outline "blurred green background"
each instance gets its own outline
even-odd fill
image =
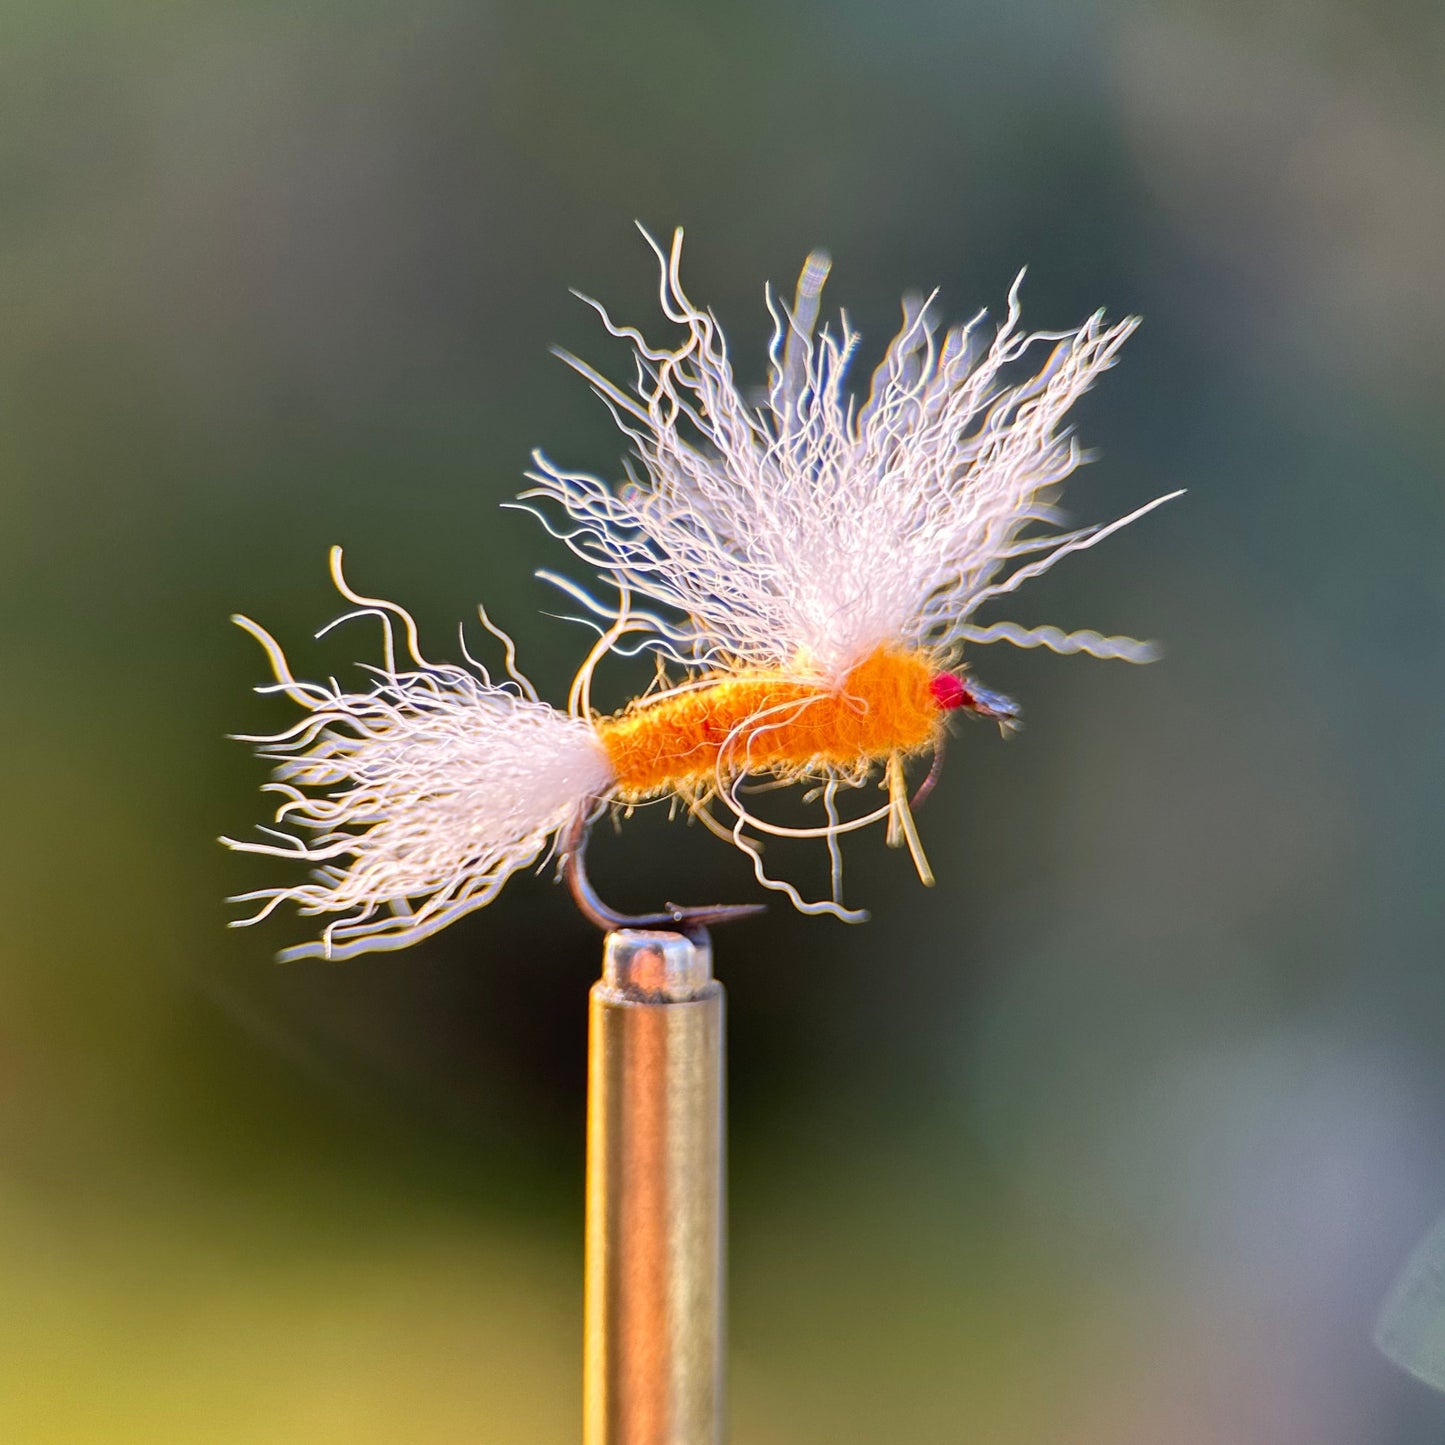
[[[250,694],[264,660],[225,618],[240,609],[271,626],[311,676],[371,652],[371,634],[307,641],[337,610],[324,552],[342,542],[354,585],[411,606],[441,654],[479,600],[518,638],[524,668],[558,701],[586,642],[533,569],[581,570],[529,517],[501,511],[536,444],[564,463],[617,476],[620,438],[551,343],[614,367],[618,356],[569,285],[656,331],[653,264],[630,223],[689,228],[688,287],[728,325],[744,380],[762,381],[765,278],[789,286],[808,247],[833,251],[832,305],[846,304],[876,357],[906,289],[939,285],[950,316],[997,305],[1026,262],[1025,320],[1065,328],[1101,305],[1147,321],[1078,421],[1103,458],[1070,485],[1073,515],[1099,521],[1179,484],[1189,495],[1021,594],[1018,618],[1162,638],[1168,659],[1148,670],[990,648],[979,674],[1023,700],[1028,727],[1014,743],[968,728],[921,823],[941,885],[929,894],[875,838],[850,853],[849,900],[875,912],[859,929],[774,910],[716,940],[733,1012],[733,1420],[736,1445],[986,1441],[1001,1445],[1427,1445],[1445,1438],[1445,1403],[1373,1352],[1369,1324],[1392,1276],[1445,1199],[1445,971],[1440,939],[1445,148],[1445,11],[1424,3],[734,4],[41,3],[12,0],[0,21],[0,459],[7,923],[0,945],[0,1438],[21,1442],[567,1442],[578,1433],[584,1015],[599,943],[548,879],[517,878],[499,903],[410,952],[275,967],[295,920],[227,933],[222,897],[278,875],[213,843],[259,822],[262,767],[223,734],[277,725],[285,709]],[[746,861],[704,834],[644,818],[594,848],[598,881],[623,904],[755,896]]]

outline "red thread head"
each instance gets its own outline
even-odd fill
[[[961,678],[951,673],[943,672],[932,677],[929,686],[930,693],[941,710],[950,711],[973,706],[974,698]]]

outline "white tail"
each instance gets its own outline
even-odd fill
[[[303,833],[264,829],[276,842],[221,841],[238,850],[319,864],[312,882],[245,893],[232,901],[260,901],[260,909],[232,926],[255,923],[289,900],[305,915],[335,915],[318,940],[282,952],[282,960],[311,956],[340,959],[365,951],[404,947],[490,902],[513,872],[538,858],[554,834],[610,790],[612,771],[592,726],[541,701],[515,667],[511,642],[482,615],[484,625],[507,644],[508,681],[497,683],[468,656],[469,667],[430,663],[420,654],[415,624],[403,608],[353,593],[342,576],[340,550],[332,550],[332,572],[338,588],[358,609],[338,621],[367,614],[382,619],[385,657],[370,691],[359,693],[296,680],[276,639],[246,617],[233,619],[262,643],[277,680],[256,690],[284,693],[307,711],[298,724],[275,735],[244,738],[279,765],[266,790],[281,796],[275,820]],[[394,621],[402,624],[412,667],[397,669]]]

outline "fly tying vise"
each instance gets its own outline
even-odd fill
[[[589,300],[611,334],[632,344],[637,371],[626,390],[570,355],[635,449],[623,487],[559,468],[538,453],[523,505],[597,570],[613,601],[550,577],[597,618],[598,638],[574,681],[566,712],[547,705],[517,668],[512,641],[479,609],[481,623],[505,648],[506,679],[497,681],[465,650],[466,666],[427,660],[413,618],[397,605],[352,591],[332,550],[332,578],[357,615],[381,619],[384,657],[366,692],[296,680],[278,643],[253,621],[236,619],[267,651],[276,681],[257,690],[286,694],[305,714],[291,729],[251,740],[275,763],[276,820],[305,832],[267,830],[275,842],[224,841],[232,848],[318,864],[310,882],[241,895],[260,905],[246,925],[290,901],[305,915],[330,917],[319,939],[281,955],[338,957],[410,944],[489,902],[512,873],[553,849],[584,913],[601,926],[704,925],[757,911],[757,905],[679,908],[637,918],[614,913],[594,895],[582,864],[587,827],[604,812],[668,798],[750,856],[757,879],[805,912],[864,919],[842,905],[840,836],[878,822],[933,883],[912,812],[936,781],[948,716],[961,712],[1017,727],[1016,705],[977,683],[961,661],[965,645],[999,642],[1136,662],[1151,660],[1153,647],[1130,638],[971,620],[977,609],[1179,494],[1163,496],[1108,524],[1060,532],[1054,491],[1085,457],[1061,423],[1069,407],[1110,364],[1137,321],[1106,324],[1099,313],[1070,333],[1021,333],[1016,281],[1004,320],[986,344],[977,335],[983,316],[939,335],[927,300],[905,299],[902,324],[860,405],[844,384],[857,333],[816,327],[827,257],[809,256],[790,307],[767,293],[774,324],[766,399],[755,405],[737,386],[722,331],[681,289],[681,232],[666,251],[657,246],[662,313],[684,333],[675,349],[656,347]],[[763,869],[764,836],[824,839],[831,865],[831,896],[814,902]],[[591,708],[592,671],[611,651],[657,653],[659,683],[616,716]],[[826,818],[814,828],[787,827],[758,816],[743,789],[757,779],[809,785]],[[883,805],[845,819],[838,797],[881,775]],[[910,800],[904,765],[932,753],[933,768]],[[1043,343],[1052,349],[1037,373],[1014,381],[1027,352]]]

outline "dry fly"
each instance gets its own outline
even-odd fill
[[[1179,494],[1164,495],[1109,523],[1065,531],[1056,504],[1059,485],[1087,458],[1063,423],[1070,406],[1108,369],[1138,322],[1093,316],[1071,332],[1023,332],[1016,281],[1002,321],[986,336],[983,315],[940,332],[931,297],[905,299],[901,324],[861,400],[847,385],[858,337],[843,315],[836,330],[817,322],[829,258],[809,255],[790,304],[766,292],[773,323],[764,396],[740,388],[718,321],[687,298],[680,279],[681,231],[665,251],[648,237],[659,262],[661,312],[680,333],[673,347],[654,344],[590,300],[608,331],[632,345],[636,370],[626,386],[566,355],[608,407],[632,449],[622,485],[561,468],[539,453],[521,501],[599,575],[601,594],[553,577],[592,617],[599,637],[577,673],[565,712],[543,701],[517,666],[512,641],[478,611],[505,653],[506,677],[495,678],[463,648],[464,665],[425,658],[414,621],[399,605],[353,591],[333,550],[332,579],[357,615],[381,619],[384,651],[365,692],[296,679],[279,644],[254,621],[235,619],[266,648],[276,680],[257,691],[285,693],[304,713],[290,729],[250,740],[278,765],[267,789],[281,799],[268,841],[228,845],[315,865],[310,881],[241,896],[259,904],[248,925],[287,901],[327,921],[318,939],[281,955],[338,957],[410,944],[491,901],[511,874],[552,850],[573,867],[578,900],[603,924],[633,922],[597,903],[580,868],[586,827],[606,811],[669,798],[750,857],[757,879],[804,911],[864,918],[841,901],[841,836],[879,823],[932,883],[912,808],[934,779],[950,713],[972,713],[1013,729],[1017,706],[974,680],[964,650],[995,641],[1141,663],[1156,653],[1137,639],[976,619],[980,609]],[[592,672],[607,654],[646,649],[659,655],[659,684],[613,716],[591,706]],[[831,896],[813,901],[763,867],[766,836],[822,839],[831,862]],[[824,810],[816,827],[788,827],[759,816],[750,784],[803,784]],[[644,921],[710,921],[740,910],[670,908]],[[839,800],[877,779],[883,802],[845,815]],[[904,770],[931,754],[936,766],[911,800]]]

